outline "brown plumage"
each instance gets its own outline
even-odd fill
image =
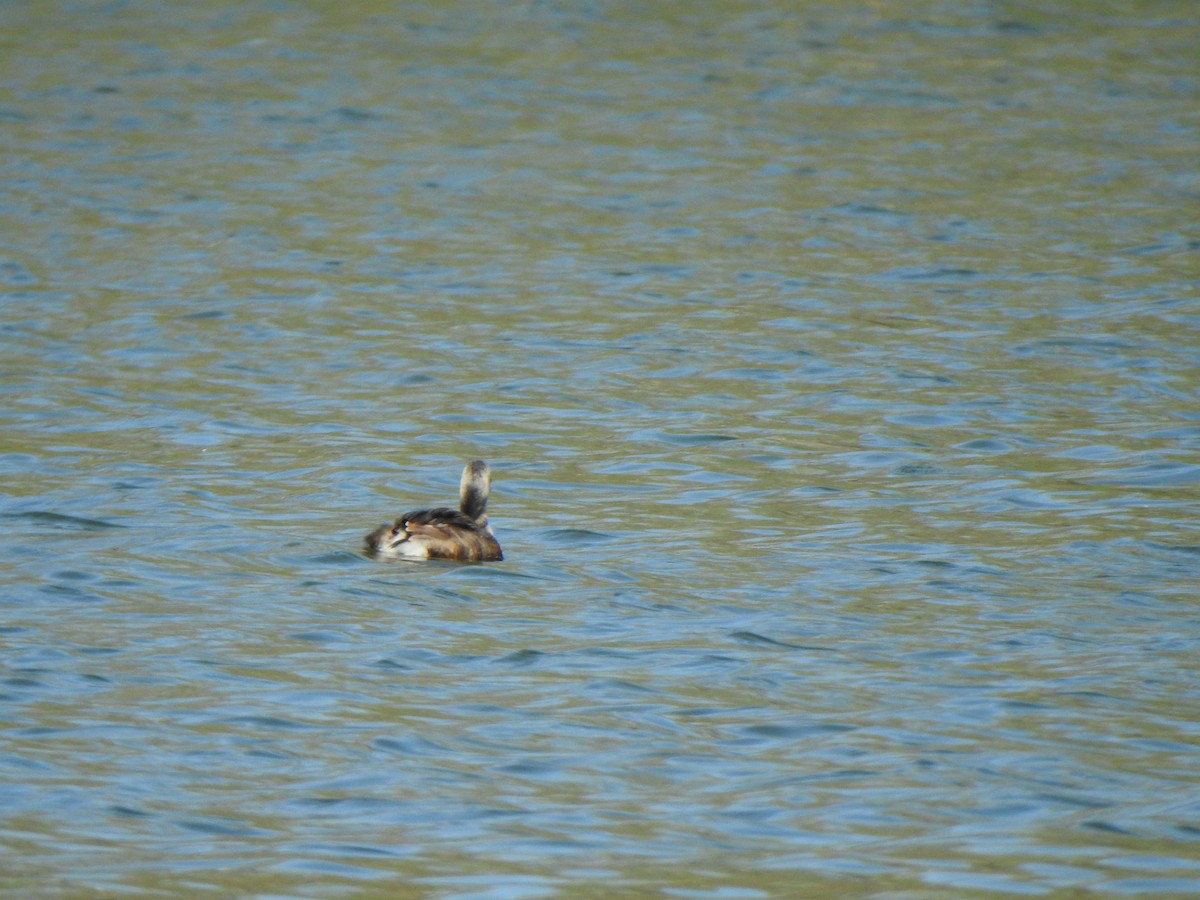
[[[368,555],[387,558],[442,559],[465,561],[494,561],[503,559],[502,551],[487,521],[486,508],[491,486],[491,473],[486,461],[476,460],[464,467],[460,488],[460,506],[459,510],[443,507],[406,513],[391,524],[382,525],[365,538],[365,549]]]

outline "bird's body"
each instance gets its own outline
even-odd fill
[[[458,510],[446,507],[415,511],[404,514],[393,523],[382,525],[365,538],[365,549],[369,555],[378,557],[416,559],[442,559],[464,561],[495,561],[503,559],[502,551],[487,521],[486,509],[491,483],[491,470],[483,460],[476,460],[464,467],[460,488],[460,506]]]

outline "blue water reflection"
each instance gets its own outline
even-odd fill
[[[540,896],[588,891],[744,896],[1096,892],[1164,896],[1200,893],[1195,659],[1199,658],[1194,260],[1194,15],[1179,1],[1132,13],[1063,7],[998,15],[988,6],[750,8],[734,3],[624,7],[554,5],[158,6],[133,0],[114,17],[33,5],[7,17],[0,122],[6,148],[0,257],[0,711],[0,889],[9,891]],[[488,566],[370,562],[358,552],[365,532],[408,508],[453,502],[462,461],[481,456],[497,473],[491,514],[507,560]]]

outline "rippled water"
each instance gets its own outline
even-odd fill
[[[134,0],[111,8],[27,3],[3,8],[0,289],[0,889],[15,896],[137,893],[305,896],[774,896],[1193,895],[1200,892],[1200,463],[1196,15],[1191,3],[764,5],[744,3],[154,5]],[[461,462],[481,455],[497,472],[491,516],[507,560],[483,566],[370,562],[358,552],[364,533],[407,508],[453,501]]]

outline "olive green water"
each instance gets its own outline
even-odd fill
[[[0,6],[0,892],[10,896],[748,897],[1193,896],[1200,892],[1200,290],[1199,16],[1192,3],[713,3],[163,4],[134,1]],[[507,560],[487,566],[369,562],[357,552],[367,530],[408,508],[452,502],[462,462],[480,455],[496,470],[492,518]]]

